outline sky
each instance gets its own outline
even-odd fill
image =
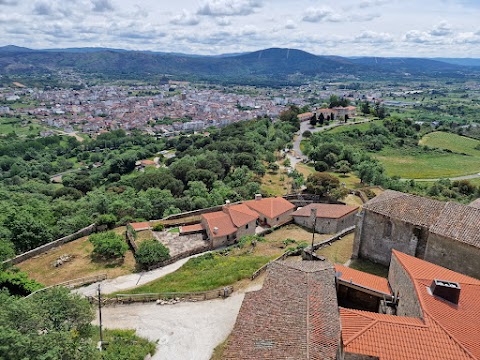
[[[102,47],[209,55],[253,51],[273,47],[294,48],[320,55],[422,57],[480,57],[480,0],[327,0],[323,1],[301,0],[146,0],[139,1],[124,0],[0,0],[0,46],[14,45],[32,48]]]

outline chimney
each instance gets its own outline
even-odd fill
[[[218,227],[214,227],[213,229],[213,233],[215,234],[219,234],[218,233],[219,228]]]
[[[458,304],[460,296],[461,289],[459,284],[455,282],[434,279],[431,284],[430,289],[432,295],[439,297],[454,304]]]
[[[255,194],[255,200],[257,201],[262,200],[262,195],[260,194]]]
[[[226,200],[225,203],[226,206],[228,207],[230,204],[231,203],[230,200]]]

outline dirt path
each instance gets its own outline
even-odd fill
[[[139,286],[162,277],[177,270],[191,258],[202,255],[201,253],[178,261],[174,263],[158,269],[147,272],[137,273],[121,276],[113,279],[109,279],[74,290],[76,292],[85,296],[91,296],[96,295],[98,284],[101,284],[102,293],[107,294],[128,289]]]
[[[473,179],[480,178],[480,173],[478,173],[476,174],[468,175],[456,177],[446,178],[452,181],[468,180]],[[413,180],[417,182],[435,182],[441,180],[441,178],[435,178],[433,179],[414,179]],[[407,181],[412,180],[412,179],[402,179],[403,180]]]
[[[115,328],[136,329],[138,335],[156,341],[158,339],[157,352],[152,358],[159,360],[209,360],[215,347],[219,344],[229,335],[233,328],[244,297],[244,293],[235,293],[225,300],[221,299],[198,302],[186,302],[173,305],[156,305],[155,303],[143,304],[120,305],[113,307],[105,307],[102,311],[102,317],[103,325],[108,328]]]

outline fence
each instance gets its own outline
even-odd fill
[[[228,286],[223,288],[208,291],[198,292],[173,292],[157,293],[135,294],[118,294],[113,298],[115,303],[125,303],[144,302],[148,302],[160,300],[175,299],[190,300],[201,301],[214,299],[219,298],[224,298],[228,297],[232,294],[234,290],[233,286]]]
[[[92,233],[97,231],[97,224],[92,224],[70,235],[61,238],[41,246],[19,255],[11,259],[3,261],[3,264],[15,265],[26,260],[43,253],[49,250],[69,242],[91,234]]]
[[[37,290],[33,292],[24,298],[27,298],[39,292],[41,292],[54,287],[63,286],[72,289],[77,287],[81,287],[81,286],[90,284],[107,279],[107,275],[108,274],[104,273],[102,274],[96,275],[75,279],[71,280],[57,284],[53,285]]]

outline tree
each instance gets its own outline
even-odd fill
[[[118,235],[112,231],[90,235],[89,240],[93,245],[94,247],[93,253],[101,257],[108,259],[123,258],[128,249],[128,246],[124,238],[120,235]]]
[[[323,196],[327,196],[331,195],[332,191],[340,187],[340,182],[338,178],[334,176],[327,173],[318,172],[308,176],[306,184],[307,190],[310,193]]]
[[[323,113],[324,112],[320,113],[319,117],[318,118],[318,123],[321,125],[319,126],[323,126],[325,121],[325,117]]]
[[[368,101],[364,101],[366,102],[361,103],[361,110],[364,115],[367,115],[371,113],[370,105]]]
[[[143,268],[147,268],[152,265],[162,262],[170,258],[169,249],[160,242],[154,239],[144,240],[139,246],[135,254],[135,258],[138,264]]]
[[[310,138],[312,136],[312,132],[308,130],[307,130],[303,132],[302,136],[305,138]]]
[[[310,121],[310,125],[313,127],[315,127],[317,123],[317,118],[315,113],[311,118]]]
[[[338,172],[343,174],[344,175],[349,172],[351,171],[350,164],[345,160],[341,160],[335,164],[336,170]]]
[[[348,114],[345,114],[344,119],[346,124],[348,122],[349,118]]]

